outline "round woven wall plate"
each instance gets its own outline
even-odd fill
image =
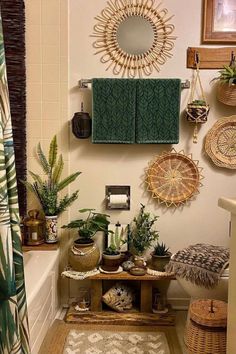
[[[167,207],[172,206],[177,207],[184,204],[184,203],[195,195],[199,193],[199,187],[202,186],[200,181],[203,177],[201,174],[202,168],[198,167],[199,161],[194,161],[191,154],[187,155],[182,151],[178,153],[173,149],[169,152],[165,152],[155,158],[154,161],[150,162],[147,172],[147,176],[146,181],[148,185],[148,189],[154,198],[157,198],[160,203],[165,203]]]
[[[214,163],[218,166],[231,169],[236,169],[236,115],[232,115],[234,116],[222,118],[217,121],[209,131],[206,136],[205,143],[205,148],[206,152]]]

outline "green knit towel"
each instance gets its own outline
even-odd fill
[[[135,131],[136,87],[136,81],[131,79],[92,79],[93,101],[93,113],[92,136],[92,143],[125,143],[130,144],[135,143]]]
[[[160,143],[177,144],[179,141],[179,124],[180,106],[181,84],[181,79],[137,79],[136,90],[137,90],[136,94],[137,96],[136,100],[137,104],[136,111],[136,143],[144,144],[147,143]]]

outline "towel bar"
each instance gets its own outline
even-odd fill
[[[90,79],[82,79],[78,81],[78,85],[80,89],[86,89],[88,88],[88,84],[91,84],[92,80]],[[189,89],[190,87],[190,82],[189,80],[185,80],[185,81],[181,83],[181,88],[184,89]]]

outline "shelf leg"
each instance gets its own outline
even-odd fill
[[[102,311],[102,280],[93,280],[91,283],[91,311],[98,312]]]
[[[141,281],[140,302],[140,311],[143,312],[152,312],[152,282],[150,281]]]

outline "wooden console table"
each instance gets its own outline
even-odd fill
[[[176,278],[172,275],[160,276],[147,275],[141,276],[135,276],[125,272],[115,274],[104,274],[102,273],[86,278],[91,280],[91,311],[85,312],[87,313],[75,311],[74,306],[71,306],[67,313],[66,320],[68,322],[111,324],[124,324],[147,325],[174,325],[175,317],[172,311],[161,314],[152,314],[152,287],[154,281],[165,280],[173,280]],[[113,280],[122,281],[140,281],[140,311],[119,313],[112,311],[104,311],[102,307],[103,281],[115,281]]]

